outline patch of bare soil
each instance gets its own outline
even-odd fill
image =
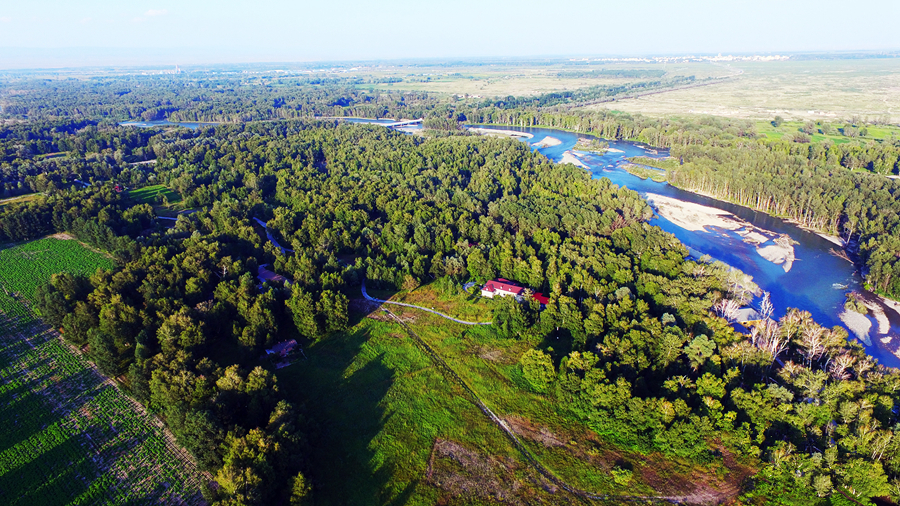
[[[733,455],[723,448],[717,447],[723,458],[723,465],[729,471],[722,479],[715,472],[697,468],[692,470],[676,469],[667,458],[659,454],[644,455],[627,452],[618,452],[604,447],[604,443],[592,432],[575,436],[569,434],[555,433],[522,417],[505,417],[505,422],[519,437],[537,442],[549,448],[560,448],[578,458],[590,462],[599,468],[609,471],[615,465],[627,462],[633,469],[638,482],[646,484],[654,490],[658,499],[692,505],[718,505],[730,502],[740,493],[747,479],[755,474],[755,470],[737,462]],[[565,442],[575,439],[579,440],[579,445],[570,445]]]
[[[60,232],[62,233],[59,233],[48,236],[49,238],[53,238],[61,240],[75,240],[75,238],[69,234],[64,232]]]
[[[480,358],[494,362],[501,362],[504,357],[503,351],[496,349],[482,349],[477,353]]]
[[[508,417],[504,419],[507,424],[517,435],[540,443],[547,447],[565,447],[566,443],[546,428],[533,424],[529,420],[518,417]]]
[[[427,468],[425,478],[428,483],[444,491],[447,495],[439,499],[438,504],[455,504],[457,499],[464,499],[465,504],[470,504],[474,499],[476,503],[517,505],[536,504],[576,504],[567,493],[560,493],[557,487],[541,478],[535,478],[524,466],[509,458],[483,455],[450,440],[436,439]],[[528,478],[522,478],[523,472],[527,474]]]

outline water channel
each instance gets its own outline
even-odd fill
[[[809,311],[817,322],[826,327],[838,325],[847,328],[839,316],[844,310],[845,294],[851,290],[862,291],[863,281],[853,263],[833,255],[832,250],[841,250],[833,242],[785,221],[753,210],[682,190],[663,182],[659,183],[632,175],[622,168],[628,157],[641,156],[655,157],[668,156],[666,150],[658,150],[623,141],[606,141],[611,149],[604,154],[577,151],[578,137],[592,139],[596,137],[553,129],[478,126],[482,128],[519,131],[533,136],[518,138],[553,161],[560,162],[567,152],[576,151],[579,159],[595,178],[606,177],[616,184],[636,191],[644,197],[659,195],[724,211],[760,230],[789,236],[793,243],[794,259],[791,265],[777,264],[761,256],[757,249],[772,243],[750,244],[737,231],[711,227],[693,231],[657,214],[650,222],[675,236],[687,246],[693,257],[708,255],[750,275],[762,290],[770,292],[775,309],[773,317],[783,316],[789,307]],[[880,334],[878,321],[870,315],[866,317],[871,322],[870,345],[864,344],[868,353],[887,366],[900,367],[900,361],[881,340],[893,336],[894,341],[900,339],[900,326],[897,321],[890,321],[890,330]],[[549,137],[559,140],[559,144],[543,147],[535,146],[554,143],[544,141]]]

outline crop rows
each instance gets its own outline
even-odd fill
[[[89,362],[63,344],[56,333],[34,317],[27,306],[30,286],[35,286],[61,267],[56,261],[78,251],[74,249],[49,249],[44,246],[27,248],[21,246],[0,252],[0,284],[16,287],[16,295],[0,293],[0,318],[0,504],[37,504],[54,505],[83,504],[203,504],[199,485],[209,478],[196,470],[188,456],[174,444],[162,424],[95,370]],[[5,263],[5,259],[26,257],[23,251],[40,260],[36,266],[22,265],[38,281],[19,279]],[[83,248],[74,241],[64,241],[79,248],[82,256],[95,256],[92,262],[71,263],[61,270],[91,272],[108,260]]]
[[[6,295],[32,300],[37,287],[48,280],[52,274],[64,272],[91,274],[98,268],[111,269],[114,263],[101,254],[89,250],[76,241],[46,238],[0,251],[0,283]],[[10,314],[5,306],[0,306],[0,310]]]

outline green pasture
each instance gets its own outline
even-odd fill
[[[546,494],[540,480],[506,436],[433,361],[396,322],[377,309],[370,318],[360,319],[349,331],[324,338],[305,349],[306,358],[276,372],[280,387],[287,395],[309,407],[311,434],[310,468],[319,504],[492,504],[495,497],[540,498],[540,504],[573,504],[574,497],[562,491]],[[518,359],[525,351],[540,343],[497,338],[489,327],[458,324],[419,310],[385,305],[400,317],[454,369],[498,416],[549,434],[553,444],[524,435],[520,438],[534,455],[566,483],[590,492],[624,494],[654,494],[654,487],[643,481],[639,470],[650,467],[657,477],[677,478],[712,472],[656,455],[637,455],[604,441],[573,417],[553,397],[532,391],[521,375]],[[433,306],[455,316],[485,317],[484,309],[465,310],[468,295],[435,295]],[[636,479],[627,486],[615,484],[608,470],[624,461],[634,465]],[[458,445],[467,456],[447,457],[436,450],[438,444]],[[400,296],[405,300],[425,301],[416,291]],[[556,344],[564,354],[565,345]]]
[[[828,135],[820,132],[809,136],[812,142],[821,142],[827,139],[837,144],[850,142],[854,140],[867,141],[882,141],[894,138],[900,139],[900,128],[892,126],[878,126],[865,126],[868,131],[866,136],[861,136],[853,138],[842,135],[840,132]],[[801,130],[807,122],[795,121],[786,121],[776,128],[771,121],[756,121],[755,124],[757,132],[771,138],[782,138],[785,134],[798,135],[804,135]],[[833,124],[834,128],[842,127],[844,124]],[[821,126],[817,125],[816,130],[822,130]]]
[[[128,197],[137,203],[141,204],[145,203],[153,205],[160,204],[157,200],[157,196],[164,196],[170,205],[180,203],[182,199],[181,195],[174,191],[164,185],[154,185],[128,191]]]

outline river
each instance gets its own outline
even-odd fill
[[[667,150],[660,150],[656,153],[632,142],[606,141],[613,150],[603,154],[580,152],[575,149],[579,137],[596,138],[592,136],[552,129],[478,126],[482,128],[518,131],[531,134],[532,138],[519,138],[553,161],[560,162],[568,151],[576,151],[579,159],[596,178],[606,177],[616,184],[636,191],[644,197],[658,195],[725,211],[756,228],[779,235],[788,235],[792,241],[795,258],[791,264],[777,264],[761,256],[757,249],[773,243],[768,241],[758,246],[747,242],[737,231],[714,227],[698,230],[687,229],[657,213],[650,223],[670,232],[686,245],[693,256],[708,255],[750,275],[762,290],[770,292],[775,309],[773,316],[777,318],[793,307],[810,312],[817,322],[828,327],[838,325],[847,328],[838,315],[844,311],[845,294],[851,290],[864,292],[862,280],[855,266],[848,261],[833,255],[831,251],[840,248],[828,240],[785,221],[753,210],[682,190],[669,185],[639,178],[620,167],[628,163],[626,158],[636,156],[667,156]],[[869,334],[871,345],[864,345],[868,353],[885,365],[900,368],[900,361],[880,339],[900,335],[900,324],[893,318],[887,331],[880,334],[878,321],[870,314],[867,318],[871,324]],[[559,144],[546,147],[537,147],[548,137],[559,139]]]
[[[192,122],[171,122],[167,120],[155,120],[153,121],[131,121],[118,123],[121,126],[130,126],[142,128],[152,128],[159,127],[178,126],[194,130],[204,126],[212,126],[216,123]]]

